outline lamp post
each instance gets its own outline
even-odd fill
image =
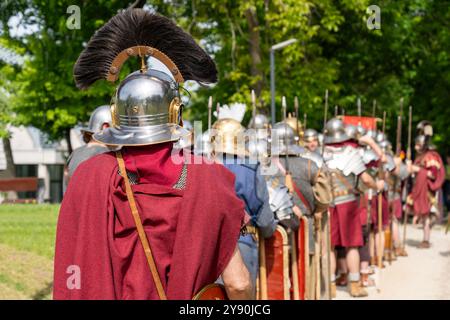
[[[297,39],[293,38],[279,43],[272,46],[270,50],[270,76],[271,98],[271,117],[272,127],[275,123],[276,118],[275,113],[275,57],[274,55],[275,51],[283,48],[293,43],[297,42]]]

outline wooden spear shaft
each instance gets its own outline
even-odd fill
[[[382,231],[383,233],[382,226],[382,199],[383,193],[382,191],[378,193],[378,229],[379,237],[377,254],[378,258],[378,267],[381,272],[382,266],[383,249],[382,236]],[[378,179],[383,179],[384,178],[383,173],[383,165],[380,160]],[[382,129],[383,133],[385,132],[386,114],[385,110],[383,113],[383,124]]]
[[[409,110],[408,129],[407,151],[407,160],[411,162],[411,141],[412,121],[412,106],[409,106]],[[405,210],[403,220],[403,241],[402,246],[403,252],[405,249],[406,241],[407,221],[407,213]]]
[[[213,104],[212,96],[210,96],[208,102],[208,130],[212,129],[211,128],[212,118],[212,102]]]
[[[259,271],[260,287],[259,285],[260,293],[260,299],[263,300],[268,300],[267,279],[266,259],[265,252],[265,239],[259,234],[259,262],[260,268],[259,266]]]

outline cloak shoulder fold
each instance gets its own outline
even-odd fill
[[[115,299],[115,295],[108,241],[108,217],[114,212],[109,200],[109,184],[104,182],[110,180],[111,175],[115,173],[117,167],[113,153],[106,153],[94,157],[81,163],[72,177],[62,202],[57,225],[54,268],[53,299]]]

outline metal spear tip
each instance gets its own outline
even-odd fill
[[[287,108],[286,99],[286,98],[284,95],[282,98],[282,108]]]
[[[212,107],[213,99],[212,101],[212,96],[209,96],[208,103],[208,108],[211,109]]]

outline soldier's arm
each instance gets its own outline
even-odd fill
[[[262,205],[259,212],[257,216],[256,224],[259,229],[261,236],[265,238],[270,238],[275,231],[277,223],[274,216],[274,213],[271,211],[269,203],[269,196],[267,188],[267,185],[258,168],[255,179],[255,189],[258,199],[262,200]]]
[[[367,172],[363,172],[360,176],[360,178],[365,185],[370,188],[375,190],[380,191],[384,189],[384,181],[382,180],[375,181]]]
[[[312,181],[312,188],[314,193],[315,209],[315,213],[325,212],[328,208],[328,207],[332,200],[332,193],[329,175],[329,173],[325,165],[323,165],[322,168],[318,169],[317,174]]]
[[[242,259],[238,246],[236,246],[235,250],[232,257],[230,261],[224,270],[222,274],[222,278],[229,300],[248,300],[252,299],[252,288],[250,276],[249,272],[246,267]]]

